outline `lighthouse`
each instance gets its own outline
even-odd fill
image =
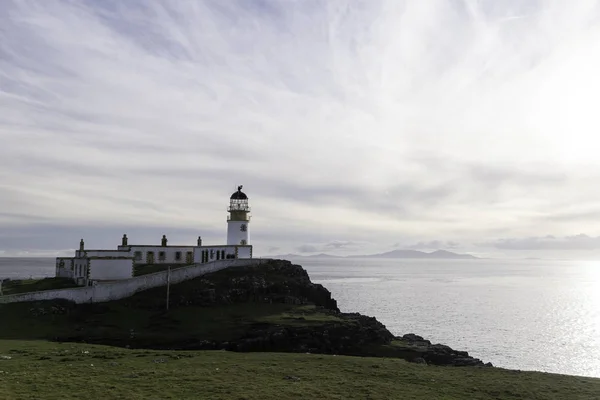
[[[249,245],[249,232],[248,227],[250,219],[250,208],[248,202],[248,198],[246,194],[242,192],[242,185],[240,185],[230,198],[230,204],[228,208],[229,214],[227,220],[228,224],[227,233],[227,245]]]

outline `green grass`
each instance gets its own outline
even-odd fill
[[[2,287],[3,291],[3,295],[7,295],[48,290],[78,287],[78,286],[72,279],[64,278],[44,278],[42,279],[35,279],[13,280],[4,282]]]
[[[281,325],[295,325],[293,326],[303,325],[320,324],[330,322],[337,322],[344,323],[345,321],[337,316],[321,312],[313,306],[303,306],[289,307],[290,306],[282,308],[280,312],[262,316],[256,319],[257,322],[262,322]]]
[[[147,399],[426,399],[475,399],[580,400],[600,398],[600,379],[474,367],[455,368],[428,366],[409,363],[399,359],[275,353],[234,353],[222,351],[165,351],[135,350],[83,344],[0,340],[0,399]]]

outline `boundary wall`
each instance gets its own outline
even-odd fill
[[[19,302],[39,301],[59,299],[69,300],[78,304],[87,303],[98,303],[122,299],[131,296],[137,292],[153,288],[167,285],[167,278],[172,285],[207,274],[231,267],[239,267],[253,265],[258,265],[270,259],[227,259],[177,268],[170,271],[170,278],[167,276],[169,271],[163,271],[122,280],[106,282],[99,281],[93,286],[24,293],[4,296],[0,296],[0,304]]]

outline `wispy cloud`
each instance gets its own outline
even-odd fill
[[[69,230],[73,227],[167,227],[184,232],[224,232],[224,203],[237,184],[244,183],[254,208],[252,239],[257,246],[293,249],[300,243],[326,243],[337,240],[391,245],[404,237],[406,244],[440,239],[465,243],[494,241],[500,231],[504,237],[531,237],[543,232],[600,234],[596,221],[563,217],[580,209],[594,211],[599,201],[600,160],[596,146],[600,117],[595,108],[600,100],[600,10],[598,1],[397,1],[140,1],[7,1],[0,4],[0,225],[35,235],[41,221]],[[61,249],[74,241],[71,232],[50,241]]]
[[[480,243],[479,246],[484,247],[492,247],[504,250],[600,250],[600,236],[596,237],[592,237],[584,234],[562,237],[557,237],[550,235],[539,237],[517,238],[508,238],[502,239],[489,243]]]
[[[323,242],[315,243],[315,242],[300,244],[302,245],[296,247],[294,250],[301,253],[331,253],[347,255],[355,255],[373,248],[387,248],[383,246],[389,246],[389,243],[380,244],[367,242],[358,242],[346,240],[334,240],[329,242]]]

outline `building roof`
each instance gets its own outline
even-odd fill
[[[235,200],[247,200],[248,198],[246,194],[241,191],[242,187],[242,185],[240,185],[239,187],[238,185],[238,190],[231,195],[230,199]]]

